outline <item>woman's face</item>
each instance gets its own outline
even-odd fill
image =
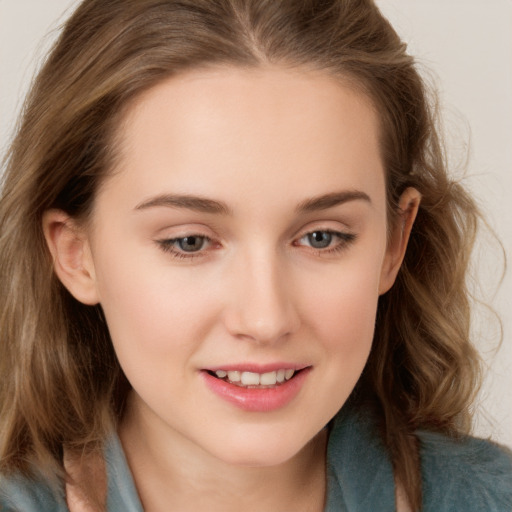
[[[378,296],[393,284],[397,257],[387,245],[385,186],[376,115],[369,101],[362,95],[321,73],[270,68],[247,70],[220,68],[177,76],[144,93],[129,110],[121,128],[121,157],[117,169],[99,190],[87,238],[86,267],[94,284],[95,296],[104,311],[117,356],[133,388],[133,405],[149,434],[180,440],[228,463],[248,465],[272,465],[289,459],[320,431],[345,402],[361,374],[371,348]]]

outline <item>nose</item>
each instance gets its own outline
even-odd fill
[[[230,334],[239,338],[244,338],[260,344],[276,343],[299,329],[300,320],[293,291],[293,281],[289,271],[277,256],[263,255],[258,256],[254,254],[250,257],[242,258],[231,271],[229,278],[230,285],[228,292],[230,296],[224,315],[225,325]]]

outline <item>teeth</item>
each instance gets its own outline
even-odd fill
[[[287,369],[286,371],[285,369],[285,379],[288,380],[294,375],[295,371],[296,370],[291,369]]]
[[[241,383],[244,385],[260,385],[260,374],[251,372],[243,372],[241,375]]]
[[[239,383],[244,386],[274,386],[278,383],[282,383],[291,379],[295,373],[295,370],[291,369],[280,369],[278,370],[261,374],[253,372],[228,371],[220,370],[215,371],[216,376],[221,379],[226,378],[233,383]]]
[[[260,376],[260,384],[263,385],[275,385],[277,381],[277,372],[274,371],[272,372],[265,373]]]
[[[227,374],[229,380],[233,382],[240,382],[241,378],[240,376],[240,372],[236,371],[228,371]]]

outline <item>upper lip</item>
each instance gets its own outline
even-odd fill
[[[203,370],[214,372],[222,370],[227,371],[234,371],[258,373],[261,374],[276,371],[282,369],[291,369],[298,371],[310,366],[311,365],[297,363],[283,362],[277,362],[275,363],[262,364],[252,363],[239,363],[219,365],[203,368]]]

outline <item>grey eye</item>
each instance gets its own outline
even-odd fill
[[[325,231],[315,231],[307,235],[307,239],[310,246],[317,249],[322,249],[327,247],[331,244],[333,236],[332,233]]]
[[[176,239],[176,244],[178,245],[179,249],[185,252],[195,252],[201,250],[204,246],[207,240],[206,237],[194,235]]]

